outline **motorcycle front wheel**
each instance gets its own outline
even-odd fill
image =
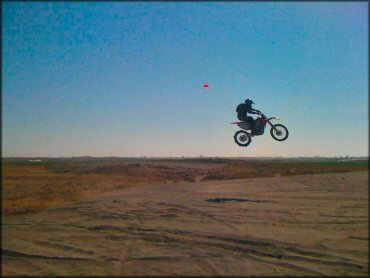
[[[288,130],[285,126],[280,124],[276,124],[275,126],[274,124],[270,131],[271,136],[276,140],[279,141],[283,141],[287,139],[289,135],[289,131]]]
[[[234,136],[234,140],[236,144],[240,146],[247,147],[251,142],[251,136],[245,131],[241,130],[237,132],[236,132]]]

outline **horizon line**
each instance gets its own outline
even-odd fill
[[[365,158],[369,159],[370,155],[356,156],[343,155],[329,156],[201,156],[203,155],[195,156],[92,156],[86,155],[84,156],[12,156],[0,157],[3,159],[15,158],[24,159],[33,158],[31,159],[38,158],[124,158],[126,159],[131,158],[144,159],[155,158],[153,159],[162,158],[195,158],[199,159],[204,158]]]

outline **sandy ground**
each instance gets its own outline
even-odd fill
[[[2,236],[2,275],[90,275],[208,275],[269,276],[300,275],[343,275],[364,276],[368,274],[368,230],[368,172],[343,173],[217,181],[144,186],[122,189],[99,196],[89,201],[51,209],[35,215],[8,216],[3,219]]]

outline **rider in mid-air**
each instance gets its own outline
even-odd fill
[[[254,118],[250,116],[247,116],[247,113],[252,114],[258,114],[262,113],[258,110],[252,108],[253,101],[249,99],[246,99],[244,103],[239,104],[236,109],[238,119],[245,122],[249,122],[253,128],[254,130]]]

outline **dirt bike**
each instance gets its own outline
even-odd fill
[[[279,141],[283,141],[287,139],[289,134],[288,129],[284,125],[280,124],[272,124],[270,120],[281,120],[277,117],[272,117],[268,118],[261,112],[257,114],[261,115],[253,122],[253,127],[250,122],[234,122],[230,124],[235,124],[239,126],[242,130],[236,132],[234,136],[234,142],[240,146],[247,147],[252,141],[251,137],[256,136],[263,135],[267,122],[271,127],[270,134],[275,140]]]

